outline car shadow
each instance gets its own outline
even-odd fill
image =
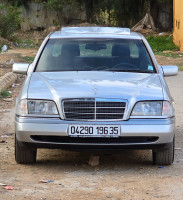
[[[126,170],[131,169],[142,166],[152,166],[152,154],[150,150],[124,150],[119,153],[93,153],[93,154],[89,152],[75,152],[59,150],[50,150],[40,149],[42,150],[38,150],[37,162],[35,165],[39,167],[49,167],[49,169],[53,167],[53,168],[57,167],[62,169],[64,171],[73,170],[80,170],[84,168],[90,171],[97,170],[98,168],[106,170],[109,169],[114,168],[122,170],[122,169]],[[100,161],[98,165],[94,166],[89,165],[89,161],[92,160],[91,155]]]

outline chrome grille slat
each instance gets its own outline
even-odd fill
[[[95,113],[97,114],[104,115],[108,114],[113,115],[120,115],[125,113]],[[76,114],[80,114],[81,116],[81,114],[90,115],[92,113],[83,113],[69,112],[65,112],[65,114],[70,113]]]
[[[124,115],[126,106],[126,102],[124,100],[114,99],[101,99],[103,98],[97,99],[99,98],[88,99],[84,98],[86,99],[67,99],[63,100],[62,104],[63,108],[63,112],[66,120],[90,120],[94,121],[99,120],[122,120]]]
[[[81,116],[81,114],[90,115],[92,113],[84,113],[72,112],[65,112],[65,114],[70,113],[76,114],[80,114]],[[101,112],[100,114],[102,114]]]

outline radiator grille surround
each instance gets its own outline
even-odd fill
[[[65,99],[62,101],[62,105],[64,117],[65,120],[77,120],[82,121],[86,120],[91,121],[100,121],[119,120],[123,120],[124,112],[125,114],[126,104],[127,104],[125,100],[121,99],[113,99],[93,98],[82,98],[80,99]]]

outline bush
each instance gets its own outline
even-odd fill
[[[20,9],[15,6],[13,6],[9,4],[0,4],[0,36],[4,38],[8,38],[12,35],[14,31],[16,31],[20,24]]]
[[[174,51],[178,50],[178,47],[173,43],[173,39],[172,36],[156,36],[150,35],[145,39],[147,39],[150,45],[153,50],[153,51],[157,52],[168,51],[166,50]]]
[[[46,0],[44,4],[45,4],[45,6],[51,9],[56,10],[64,10],[62,9],[69,5],[73,7],[73,8],[78,6],[80,4],[76,1],[78,0]]]
[[[12,96],[11,93],[6,90],[2,90],[4,91],[1,91],[0,96],[0,98],[7,98]]]

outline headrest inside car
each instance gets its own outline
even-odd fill
[[[112,56],[125,57],[130,57],[130,49],[128,44],[115,44],[114,46],[113,44],[112,51]]]
[[[66,57],[70,56],[72,57],[76,56],[80,56],[80,49],[78,44],[63,44],[61,51],[61,56],[68,56]]]

